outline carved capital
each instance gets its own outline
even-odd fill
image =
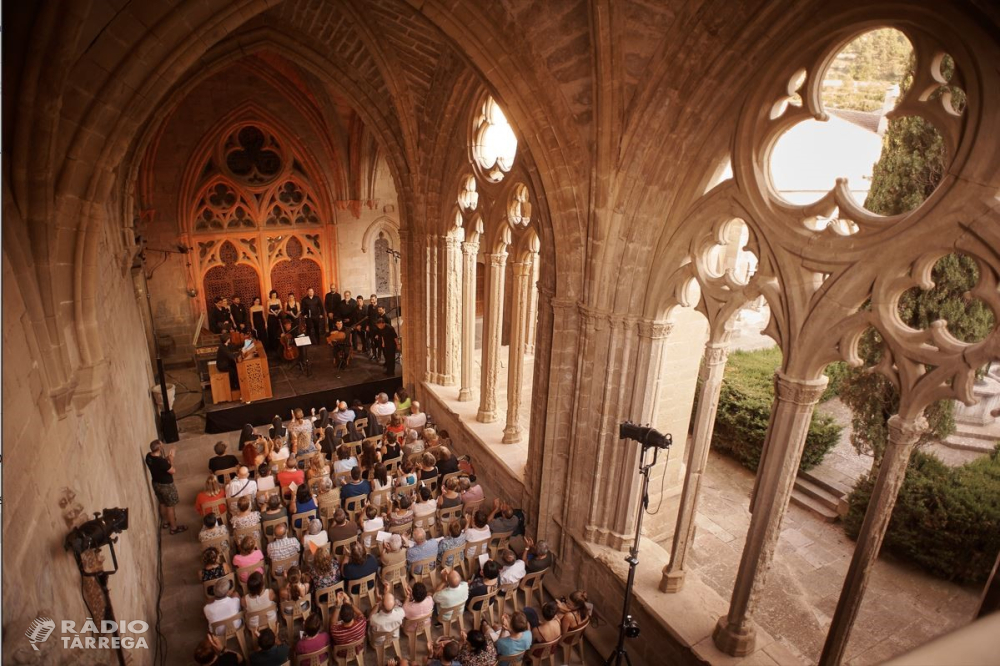
[[[705,349],[704,362],[706,366],[712,366],[723,365],[727,362],[729,351],[729,347],[727,343],[707,343]]]
[[[671,322],[646,320],[645,319],[638,322],[638,331],[640,336],[654,340],[661,339],[668,337],[672,331],[674,325]]]
[[[463,242],[461,245],[462,253],[467,256],[475,257],[478,253],[479,249],[479,245],[478,242]]]
[[[526,262],[516,262],[512,264],[513,272],[514,276],[522,278],[530,276],[532,272],[532,265],[530,261]]]
[[[825,375],[818,379],[812,380],[806,380],[791,378],[779,371],[775,371],[775,393],[780,400],[797,405],[812,406],[818,402],[828,384],[828,379]]]
[[[916,445],[921,436],[928,430],[928,424],[926,420],[922,415],[914,419],[906,419],[897,414],[888,419],[889,437],[889,441],[890,445],[901,446],[905,448],[911,448]]]
[[[507,258],[507,253],[496,253],[487,255],[487,259],[491,267],[498,268],[504,268],[506,264]]]

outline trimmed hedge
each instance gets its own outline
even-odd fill
[[[781,350],[775,347],[770,349],[750,352],[736,351],[730,354],[724,376],[712,443],[712,447],[733,457],[750,470],[756,471],[766,434],[773,402],[773,374],[781,363]],[[799,470],[807,470],[820,463],[825,455],[838,442],[842,428],[829,417],[814,412]]]
[[[935,457],[917,450],[912,456],[883,543],[883,549],[924,569],[933,575],[962,582],[980,583],[987,580],[1000,550],[1000,444],[990,455],[955,468],[946,466]],[[875,471],[862,478],[849,496],[849,512],[844,521],[845,532],[853,539],[857,539],[877,475]]]

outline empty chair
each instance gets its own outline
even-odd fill
[[[269,607],[253,611],[245,611],[246,620],[253,646],[256,650],[256,640],[254,630],[258,631],[266,627],[268,627],[277,634],[279,630],[277,618],[278,608],[276,604],[271,604]]]
[[[433,590],[436,586],[436,578],[437,558],[436,554],[429,557],[411,562],[409,568],[409,574],[414,584],[423,581],[429,589]]]
[[[523,607],[530,607],[533,595],[537,593],[538,597],[538,608],[543,603],[542,582],[544,576],[548,570],[544,570],[528,574],[523,577],[514,593],[516,597],[517,591],[524,592],[524,600]]]
[[[299,555],[295,555],[287,558],[277,559],[271,561],[271,568],[272,586],[277,585],[278,579],[282,578],[288,569],[299,564]]]
[[[350,547],[352,544],[357,542],[357,537],[345,539],[336,541],[332,543],[332,551],[335,556],[339,558],[344,554],[349,552]]]
[[[441,564],[444,566],[458,569],[464,578],[469,578],[466,569],[464,553],[466,546],[464,544],[445,550],[441,555]]]

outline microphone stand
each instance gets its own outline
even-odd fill
[[[621,622],[619,626],[619,635],[616,647],[604,662],[605,666],[621,666],[623,661],[629,666],[633,666],[624,643],[627,638],[634,638],[639,636],[639,626],[630,613],[630,606],[633,594],[633,590],[636,571],[639,561],[638,557],[643,517],[649,505],[648,489],[650,477],[650,471],[656,464],[660,447],[643,441],[638,441],[642,447],[640,455],[639,470],[642,477],[641,491],[637,517],[635,538],[629,554],[624,560],[630,565],[626,584]],[[653,456],[650,462],[646,462],[647,452],[649,448],[653,448]],[[669,462],[669,447],[667,456]]]

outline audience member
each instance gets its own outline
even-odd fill
[[[290,456],[286,461],[285,469],[277,474],[277,479],[279,484],[282,489],[283,493],[289,489],[293,483],[297,487],[302,485],[305,481],[304,472],[298,468],[297,462]]]
[[[393,487],[392,479],[389,477],[387,469],[383,463],[379,462],[374,467],[372,475],[372,479],[373,491],[377,491],[389,489]]]
[[[498,656],[502,657],[520,653],[530,649],[532,642],[532,637],[527,619],[523,612],[517,612],[512,616],[504,614],[500,629],[494,629],[490,636],[494,639]]]
[[[229,531],[225,524],[218,521],[214,513],[209,513],[203,517],[203,526],[199,532],[198,538],[201,543],[205,543],[214,540],[227,537],[229,536]]]
[[[196,497],[195,508],[198,513],[203,516],[212,511],[212,509],[205,507],[205,504],[225,498],[225,490],[220,485],[215,474],[208,476],[203,490],[198,493]],[[226,502],[222,502],[218,507],[218,511],[224,515],[228,509]]]
[[[542,539],[535,543],[530,537],[524,536],[524,542],[526,546],[522,554],[522,558],[525,562],[526,566],[526,573],[535,573],[550,568],[554,562],[554,558],[549,549],[547,542]]]
[[[419,435],[416,430],[408,429],[405,432],[405,439],[403,447],[403,454],[408,457],[424,452],[425,446],[424,442],[419,437]]]
[[[437,478],[439,474],[436,464],[436,458],[430,453],[424,452],[420,459],[418,469],[419,481],[430,481]]]
[[[287,524],[281,523],[274,527],[274,538],[267,546],[268,556],[272,564],[273,574],[275,576],[283,575],[284,571],[274,565],[275,562],[293,557],[299,554],[301,550],[301,545],[298,540],[289,536]]]
[[[214,600],[204,606],[204,614],[209,624],[222,621],[237,615],[241,609],[241,601],[230,580],[222,578],[213,585],[213,592]],[[219,636],[226,634],[226,627],[223,625],[216,628],[214,633]],[[234,625],[237,629],[243,624],[238,619]]]
[[[440,571],[441,581],[433,598],[439,610],[438,621],[447,621],[452,619],[452,612],[441,614],[440,609],[449,608],[465,603],[469,597],[469,585],[462,577],[458,570],[445,568]]]
[[[375,401],[370,408],[370,412],[380,424],[384,427],[388,424],[389,417],[395,414],[397,410],[394,404],[389,401],[387,394],[383,393],[379,393],[376,397]]]
[[[341,488],[341,496],[342,500],[357,496],[368,496],[372,491],[370,482],[361,478],[361,469],[357,467],[353,467],[350,472],[351,480]]]
[[[248,614],[260,611],[266,611],[266,619],[268,624],[277,623],[277,614],[276,609],[277,597],[271,588],[266,587],[263,573],[255,572],[247,579],[247,593],[242,600],[243,609]],[[248,617],[247,624],[251,630],[257,629],[260,625],[259,617]]]
[[[251,570],[238,571],[238,576],[241,582],[246,583],[251,573],[257,572],[264,573],[263,561],[264,557],[262,552],[257,546],[255,539],[250,536],[245,536],[239,543],[239,553],[233,557],[233,565],[239,570],[254,566],[256,567]]]
[[[328,527],[328,534],[331,541],[336,542],[357,537],[358,533],[357,525],[349,522],[347,513],[341,508],[337,508],[334,512],[333,517],[333,524]]]
[[[403,547],[403,541],[401,535],[397,534],[392,534],[392,536],[382,543],[380,562],[383,567],[394,565],[406,561],[406,555],[407,549]]]
[[[216,547],[208,547],[202,554],[202,561],[203,565],[202,574],[202,581],[205,582],[221,578],[230,572],[229,565]]]
[[[308,525],[308,533],[303,535],[303,546],[311,551],[315,551],[311,546],[319,548],[330,543],[327,532],[323,528],[322,522],[318,519],[313,518]]]
[[[462,666],[494,666],[497,662],[497,654],[495,646],[488,632],[475,629],[466,634],[466,643],[459,655],[459,660]]]
[[[365,548],[371,548],[373,544],[374,533],[385,528],[384,520],[377,507],[370,503],[359,516],[360,527],[363,534],[368,534],[364,541]]]
[[[216,455],[209,459],[208,466],[211,472],[215,473],[221,470],[234,468],[238,467],[240,463],[237,457],[231,454],[226,454],[227,447],[226,443],[222,441],[218,441],[213,448]],[[220,484],[227,484],[229,480],[222,475],[217,475],[217,479]]]
[[[377,572],[378,570],[378,561],[358,542],[353,542],[341,562],[341,572],[348,591],[352,582],[360,580]]]
[[[334,646],[349,645],[364,638],[367,632],[367,621],[363,612],[352,604],[347,594],[337,590],[337,605],[329,628],[331,640]]]
[[[280,495],[271,495],[267,500],[266,507],[262,515],[262,521],[269,521],[288,517],[287,508],[283,505]]]
[[[405,615],[402,607],[397,605],[392,590],[392,583],[385,582],[382,588],[380,597],[369,618],[369,625],[372,632],[391,632],[390,640],[399,639],[399,629],[403,622]],[[371,640],[372,645],[380,645],[385,641],[384,637],[376,638],[372,635]]]
[[[533,641],[539,643],[547,643],[555,640],[560,637],[562,632],[560,620],[558,616],[558,605],[554,601],[549,601],[542,605],[542,619],[532,631],[533,637]],[[528,609],[524,609],[527,616]]]
[[[492,518],[489,524],[492,534],[500,534],[514,532],[519,526],[519,522],[512,507],[505,503],[501,503],[499,499],[494,499]]]
[[[342,444],[336,449],[337,459],[334,463],[333,469],[335,474],[339,474],[349,472],[353,469],[358,466],[358,461],[351,453],[352,447]]]
[[[179,501],[179,496],[173,478],[175,472],[174,459],[176,448],[167,449],[159,440],[153,440],[150,444],[150,449],[145,458],[145,463],[149,469],[154,493],[157,498],[161,529],[169,526],[170,534],[176,534],[186,531],[187,527],[176,523],[175,508]]]
[[[382,461],[388,461],[398,459],[402,454],[402,449],[398,442],[398,435],[393,432],[384,432],[382,443]]]
[[[467,542],[471,542],[487,540],[491,538],[492,533],[488,524],[489,514],[485,509],[480,508],[473,516],[472,524],[467,527],[465,533]]]
[[[462,505],[462,499],[458,491],[459,485],[459,481],[456,477],[451,477],[444,483],[440,494],[437,500],[437,505],[439,509],[445,509],[457,507]]]
[[[418,498],[413,507],[414,515],[415,519],[424,519],[426,528],[434,525],[436,521],[437,504],[432,498],[430,489],[425,486],[421,486],[418,490],[417,495]]]
[[[245,663],[242,656],[236,652],[226,649],[225,645],[222,639],[217,636],[210,634],[200,642],[194,653],[194,660],[196,664],[204,666],[238,666]]]
[[[421,430],[426,426],[427,420],[427,415],[421,411],[420,403],[416,401],[411,401],[410,414],[405,417],[404,422],[407,429]]]
[[[436,465],[440,474],[445,475],[459,472],[459,462],[457,457],[453,454],[449,448],[442,446],[437,448],[435,454],[437,458]]]
[[[499,578],[502,585],[518,584],[525,575],[526,568],[523,560],[518,558],[512,550],[508,549],[504,549],[500,554],[501,569]]]
[[[394,399],[394,403],[397,411],[406,411],[410,409],[411,405],[411,400],[405,388],[401,387],[395,392]]]
[[[330,637],[328,633],[323,630],[323,621],[320,613],[313,613],[305,620],[304,627],[304,635],[295,643],[295,654],[301,655],[322,650],[330,645]],[[328,662],[328,656],[326,652],[322,652],[318,662],[324,664]]]
[[[423,582],[417,582],[411,588],[404,580],[403,585],[404,594],[406,598],[403,605],[404,615],[406,620],[414,620],[428,615],[432,613],[434,606],[434,601],[432,597],[428,595],[427,588]]]
[[[465,507],[474,502],[480,502],[485,499],[484,492],[481,485],[478,485],[475,474],[470,476],[461,478],[460,483],[462,502]]]
[[[586,592],[578,590],[570,594],[568,598],[561,598],[558,603],[558,608],[561,626],[561,632],[565,634],[580,628],[589,622],[591,611]]]
[[[275,478],[272,472],[271,464],[263,462],[257,466],[257,476],[256,480],[258,493],[265,491],[271,490],[275,488]]]
[[[317,553],[309,566],[309,575],[311,582],[313,588],[319,590],[330,587],[338,583],[341,579],[339,563],[334,559],[330,553],[324,550]]]
[[[434,538],[428,538],[426,531],[422,528],[418,527],[413,529],[412,536],[413,542],[408,549],[406,557],[407,561],[410,565],[412,573],[417,574],[423,573],[422,567],[413,567],[413,563],[423,560],[436,557],[438,550],[438,539]],[[433,564],[430,568],[434,568]]]
[[[236,498],[249,495],[255,495],[257,492],[257,485],[255,481],[249,477],[249,469],[245,466],[240,466],[237,473],[237,477],[231,480],[226,488],[227,496],[231,498]]]
[[[398,438],[402,437],[405,430],[405,425],[401,416],[394,413],[389,418],[389,422],[385,429],[386,433],[394,433]]]
[[[494,560],[487,560],[481,567],[479,572],[474,576],[470,590],[470,596],[480,596],[491,593],[499,588],[499,575],[500,567]]]
[[[307,485],[301,485],[296,488],[294,498],[290,505],[290,511],[294,518],[295,515],[305,513],[312,511],[316,511],[317,506]],[[300,528],[302,524],[302,518],[297,519],[293,519],[293,528]]]
[[[442,567],[450,567],[457,566],[454,554],[444,558],[445,552],[465,545],[466,541],[465,535],[463,529],[463,520],[452,520],[445,529],[446,535],[438,542],[438,552],[439,562]]]
[[[235,512],[230,519],[230,523],[234,530],[251,528],[260,524],[261,516],[259,512],[253,509],[253,504],[249,496],[242,496],[237,500]]]
[[[289,654],[289,646],[278,643],[277,636],[271,628],[266,627],[254,632],[257,643],[258,649],[251,654],[250,659],[251,666],[282,666],[290,661]]]

